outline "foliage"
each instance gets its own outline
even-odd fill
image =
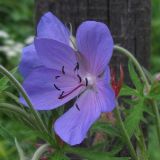
[[[62,110],[49,111],[40,113],[40,116],[44,124],[48,130],[46,134],[40,127],[31,111],[19,103],[18,92],[14,89],[10,87],[9,78],[0,76],[0,155],[0,159],[7,160],[16,160],[20,157],[25,160],[33,158],[33,152],[37,153],[35,144],[42,140],[42,144],[49,143],[51,148],[55,151],[47,151],[41,155],[37,156],[47,156],[51,159],[69,160],[69,157],[81,157],[88,160],[96,160],[100,159],[107,160],[121,160],[130,159],[129,149],[126,146],[126,138],[123,134],[120,123],[114,110],[115,122],[110,122],[110,120],[102,118],[93,125],[90,131],[90,139],[84,144],[88,147],[71,147],[65,144],[61,145],[61,144],[52,131],[52,124],[57,114],[61,114]],[[124,125],[129,137],[133,143],[141,159],[159,160],[160,158],[158,139],[155,122],[155,115],[152,109],[150,101],[153,100],[159,103],[160,99],[160,82],[155,82],[153,76],[148,71],[145,71],[146,76],[149,73],[148,79],[150,82],[151,88],[149,93],[146,93],[146,87],[138,71],[130,61],[128,67],[131,82],[132,80],[132,87],[124,84],[119,95],[121,99],[119,103],[119,109]],[[18,0],[7,1],[0,0],[0,14],[2,15],[0,18],[0,28],[10,35],[9,40],[12,39],[25,43],[26,37],[33,34],[33,22],[30,20],[33,19],[33,0],[22,0],[20,4]],[[160,42],[160,29],[159,31],[160,21],[159,16],[160,4],[159,0],[154,0],[153,6],[152,35],[152,55],[151,59],[152,63],[151,72],[159,72],[159,56],[160,46],[158,42]],[[17,64],[17,57],[11,61],[6,60],[5,55],[2,60],[6,67],[11,68]],[[0,39],[0,45],[8,45],[5,40]],[[16,68],[10,72],[19,78],[17,75]],[[17,25],[21,27],[22,29],[17,29]],[[1,53],[0,58],[2,57],[2,51]],[[17,139],[15,142],[15,136]]]
[[[17,1],[19,0],[15,0],[9,1],[11,0],[4,0],[6,1],[1,0],[0,3],[0,16],[1,14],[0,21],[0,28],[8,33],[9,33],[9,35],[16,40],[20,40],[21,41],[25,39],[26,37],[32,33],[33,35],[33,21],[31,21],[33,18],[33,7],[34,1],[30,0],[21,0],[21,2]],[[16,26],[21,26],[19,27],[23,29],[17,29],[18,27]],[[9,27],[6,27],[7,26]]]
[[[159,43],[160,41],[160,17],[159,19],[160,15],[160,1],[158,0],[154,0],[152,3],[152,49],[151,64],[151,68],[152,72],[158,72],[160,71],[159,66],[159,61],[160,55],[159,57],[160,47]]]
[[[125,157],[118,157],[127,142],[123,132],[125,129],[130,140],[133,136],[136,139],[135,144],[140,149],[139,153],[139,157],[146,159],[148,158],[148,153],[151,158],[158,154],[157,152],[152,153],[150,150],[146,150],[145,138],[141,129],[142,126],[152,128],[152,126],[145,126],[148,125],[148,121],[152,120],[152,112],[148,106],[150,105],[150,100],[159,95],[159,92],[155,92],[155,83],[151,84],[151,89],[148,95],[145,91],[145,86],[142,79],[139,79],[140,76],[135,69],[135,67],[130,60],[128,65],[130,77],[134,87],[130,87],[126,85],[121,89],[120,95],[122,98],[120,113],[123,113],[125,118],[124,120],[120,119],[115,114],[116,122],[112,124],[103,119],[99,121],[92,127],[91,132],[91,136],[96,135],[99,133],[102,137],[100,139],[94,138],[95,143],[89,144],[90,148],[86,149],[80,148],[72,148],[66,145],[61,144],[61,142],[56,137],[54,140],[54,135],[51,128],[50,122],[54,120],[53,118],[62,111],[55,110],[51,112],[49,111],[40,115],[42,122],[37,119],[33,111],[26,108],[21,104],[19,103],[18,98],[10,93],[6,95],[12,99],[13,103],[7,103],[2,101],[0,104],[0,109],[1,113],[5,114],[9,117],[19,121],[28,127],[33,131],[36,136],[42,139],[52,147],[55,149],[52,156],[48,152],[47,148],[44,148],[48,156],[55,157],[59,159],[63,157],[64,160],[69,158],[67,155],[71,153],[90,160],[104,159],[108,160],[109,159],[117,160],[124,159],[129,159],[129,155]],[[0,79],[1,87],[0,89],[2,93],[6,92],[8,87],[8,81],[7,76],[12,83],[12,79],[8,76],[6,71],[6,76]],[[2,125],[0,135],[13,141],[14,139],[12,135]],[[19,155],[21,160],[26,159],[23,147],[22,148],[16,139],[16,144]],[[43,145],[34,153],[33,160],[37,157],[41,157],[43,153]],[[155,143],[148,141],[149,145],[159,145]],[[43,118],[43,114],[45,114],[48,120]],[[144,116],[145,113],[151,115],[149,116]],[[124,108],[128,105],[130,106],[128,109]],[[132,98],[125,98],[130,95]],[[11,72],[15,74],[15,69]],[[28,159],[32,155],[27,155]],[[3,149],[1,154],[4,156]],[[114,141],[114,147],[111,146]],[[121,128],[122,122],[124,126]],[[49,130],[45,130],[46,127]],[[152,138],[148,139],[152,141]],[[116,143],[115,140],[119,140]],[[5,74],[5,72],[1,73]],[[159,84],[158,89],[159,91]],[[141,143],[144,142],[144,144]]]

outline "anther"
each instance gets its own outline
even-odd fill
[[[62,73],[65,74],[64,67],[63,65],[62,69]]]
[[[59,97],[63,96],[64,92],[63,90]]]
[[[88,79],[86,77],[85,80],[86,84],[84,85],[88,86]]]
[[[80,84],[82,81],[82,79],[78,73],[77,76],[79,79]]]
[[[59,92],[60,91],[60,87],[59,89],[54,83],[55,90],[56,88]]]
[[[57,79],[61,76],[55,76],[55,79]]]
[[[74,70],[74,71],[79,70],[79,63],[77,62],[75,67]]]
[[[80,109],[77,103],[76,105],[75,105],[78,111],[80,111]]]

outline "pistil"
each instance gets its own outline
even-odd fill
[[[68,96],[81,87],[85,85],[83,84],[79,84],[78,86],[73,89],[69,92],[65,94],[65,92],[62,92],[64,93],[60,95],[58,99],[62,99]]]

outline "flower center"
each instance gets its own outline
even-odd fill
[[[96,82],[96,77],[89,73],[88,73],[84,76],[83,81],[86,85],[87,86],[94,86]]]
[[[60,92],[58,99],[62,99],[68,96],[74,92],[78,89],[82,87],[93,87],[95,85],[96,81],[96,77],[89,73],[85,74],[86,75],[82,77],[79,73],[79,71],[80,67],[78,61],[75,65],[75,67],[73,69],[74,74],[78,81],[78,84],[69,91],[65,91],[61,89],[58,85],[54,84],[55,89]],[[65,68],[66,67],[62,66],[62,70],[61,71],[62,75],[59,75],[55,76],[56,81],[58,81],[61,76],[65,76],[66,75]]]

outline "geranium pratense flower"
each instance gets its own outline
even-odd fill
[[[73,106],[58,119],[56,121],[54,125],[54,130],[63,140],[71,145],[79,144],[86,136],[88,130],[94,121],[97,120],[102,112],[111,112],[115,106],[115,96],[110,84],[110,72],[108,64],[112,55],[113,45],[113,41],[108,27],[102,23],[94,21],[87,21],[81,24],[77,30],[76,39],[77,50],[74,50],[70,45],[69,38],[70,34],[64,36],[60,30],[66,28],[56,19],[51,19],[55,25],[47,26],[52,22],[44,21],[45,25],[40,22],[38,29],[41,34],[45,33],[45,35],[50,34],[55,35],[51,37],[42,37],[38,35],[34,42],[35,51],[29,50],[32,54],[36,54],[40,65],[32,67],[32,69],[24,81],[23,86],[26,90],[36,110],[48,110],[56,108],[74,98],[75,102]],[[23,60],[28,57],[25,53],[22,58],[21,67],[21,71],[25,69],[26,65]],[[67,42],[62,40],[67,39]]]

